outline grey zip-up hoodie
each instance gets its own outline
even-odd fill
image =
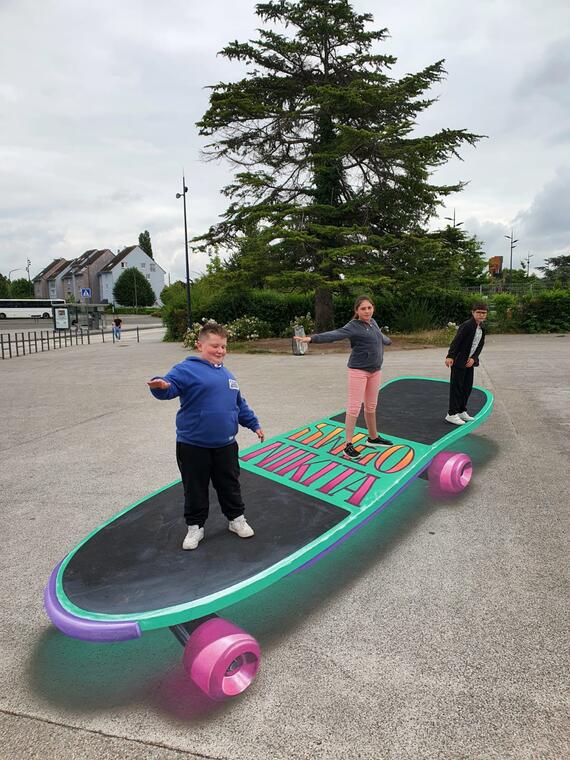
[[[353,369],[360,369],[373,372],[381,369],[383,361],[383,346],[391,344],[391,340],[382,333],[376,321],[372,318],[369,325],[362,320],[354,319],[339,329],[317,334],[311,336],[311,343],[320,343],[333,342],[349,338],[352,349],[347,366]]]

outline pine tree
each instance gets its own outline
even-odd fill
[[[153,254],[151,241],[150,234],[147,229],[139,234],[138,243],[140,248],[153,260]]]
[[[208,110],[198,124],[202,135],[215,138],[204,150],[207,157],[228,160],[236,170],[234,181],[223,191],[231,201],[221,221],[200,238],[203,245],[232,251],[234,262],[268,278],[284,278],[302,288],[317,289],[317,329],[323,329],[330,320],[330,287],[364,268],[379,275],[385,274],[394,242],[418,235],[446,196],[462,189],[463,184],[437,185],[430,183],[430,174],[465,144],[474,145],[480,137],[465,130],[444,129],[426,137],[415,133],[417,117],[435,101],[423,93],[444,78],[443,60],[396,80],[388,75],[396,59],[374,51],[387,37],[387,30],[366,30],[373,16],[356,13],[348,0],[275,0],[257,5],[255,10],[265,27],[259,30],[259,39],[247,43],[233,42],[220,51],[225,58],[247,64],[248,76],[234,83],[219,83],[212,88]]]

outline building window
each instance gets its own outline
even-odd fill
[[[150,274],[147,274],[146,277],[149,281],[151,276]]]
[[[141,263],[141,269],[145,269],[146,267],[146,263],[142,262],[144,263]]]
[[[155,272],[156,270],[156,265],[155,263],[151,263],[150,266],[150,270],[151,272]]]
[[[121,268],[126,268],[126,262],[121,262]]]

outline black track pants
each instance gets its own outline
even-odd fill
[[[457,368],[453,366],[451,368],[450,388],[449,401],[449,414],[452,415],[467,411],[467,402],[472,390],[473,384],[474,372],[473,367],[467,368]]]
[[[244,513],[244,504],[242,499],[239,478],[240,470],[238,456],[238,446],[235,442],[227,446],[216,448],[206,448],[177,442],[176,447],[177,461],[183,482],[185,499],[184,508],[184,516],[187,525],[203,526],[208,516],[209,508],[208,489],[211,481],[217,493],[222,512],[230,521]]]

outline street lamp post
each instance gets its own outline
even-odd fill
[[[533,254],[530,253],[530,251],[528,251],[527,256],[527,277],[531,276],[530,275],[530,259],[533,258]]]
[[[509,280],[512,284],[512,266],[513,250],[516,246],[518,239],[514,239],[513,229],[511,229],[511,236],[504,235],[505,238],[509,239],[510,243],[510,255],[509,276]]]
[[[11,276],[12,272],[17,271],[22,271],[26,268],[16,268],[8,271],[8,280],[10,283],[11,279]]]
[[[192,325],[191,318],[191,304],[190,289],[189,266],[188,240],[187,227],[186,200],[186,195],[188,189],[185,183],[185,178],[183,172],[182,193],[176,193],[176,199],[183,198],[184,228],[185,253],[186,273],[186,289],[187,311],[187,326],[190,330]]]
[[[457,222],[456,224],[456,220],[455,209],[453,211],[453,217],[444,217],[444,219],[452,221],[453,225],[453,228],[457,228],[463,224],[463,222]]]
[[[138,304],[137,287],[137,283],[136,279],[137,271],[136,267],[133,267],[133,282],[134,286],[135,304],[135,313],[138,313]]]

